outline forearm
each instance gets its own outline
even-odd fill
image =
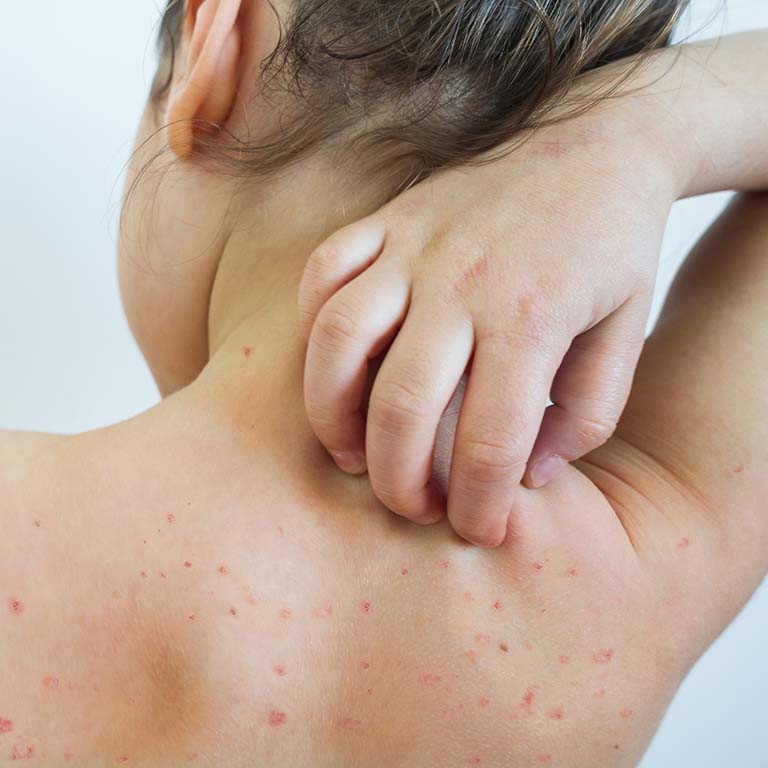
[[[647,126],[648,152],[660,151],[666,154],[672,167],[677,198],[723,190],[768,190],[768,30],[758,30],[700,43],[683,45],[658,52],[638,70],[626,86],[631,92],[626,96],[629,116],[638,125]]]

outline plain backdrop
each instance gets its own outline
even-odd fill
[[[3,3],[3,38],[0,44],[0,314],[3,371],[0,380],[0,427],[68,433],[86,430],[127,418],[158,401],[156,390],[124,321],[118,296],[114,253],[123,168],[153,71],[154,31],[160,13],[153,0],[123,2],[39,0]],[[764,585],[740,616],[703,658],[683,685],[643,763],[644,768],[768,768],[768,716],[763,696],[768,687],[768,590]],[[673,211],[664,245],[656,308],[684,254],[727,199],[726,194],[680,202]],[[768,0],[729,0],[726,12],[703,26],[719,1],[694,2],[693,11],[678,35],[714,36],[724,32],[768,25]]]

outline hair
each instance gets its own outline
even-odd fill
[[[290,12],[281,21],[280,42],[262,66],[260,92],[268,100],[279,93],[280,130],[254,144],[223,133],[199,132],[195,150],[201,157],[224,164],[230,172],[246,175],[269,174],[322,146],[336,144],[352,148],[358,157],[371,148],[381,168],[402,162],[415,182],[439,168],[470,162],[526,131],[564,118],[563,102],[579,76],[604,65],[666,46],[688,0],[289,0]],[[152,96],[157,104],[169,88],[184,18],[184,0],[169,0],[163,16],[159,40],[161,61]],[[610,87],[584,97],[573,110],[582,111],[609,95]]]

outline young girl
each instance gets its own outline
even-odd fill
[[[409,346],[406,321],[390,350],[375,347],[364,390],[399,346],[415,371],[438,357],[464,372],[459,346],[520,336],[476,332],[449,310],[470,295],[500,316],[528,301],[553,320],[561,297],[601,283],[574,311],[600,302],[620,265],[635,287],[648,280],[623,248],[654,249],[669,206],[676,197],[716,188],[760,188],[768,178],[764,32],[650,56],[627,93],[593,104],[629,65],[622,59],[662,44],[680,6],[671,2],[597,2],[543,17],[523,3],[195,0],[168,6],[158,82],[141,124],[122,221],[120,275],[127,315],[166,400],[123,424],[73,437],[6,434],[0,442],[3,536],[0,540],[0,749],[8,760],[34,758],[40,765],[424,767],[430,766],[635,766],[681,679],[761,581],[768,561],[767,486],[768,200],[758,193],[738,198],[690,257],[639,365],[629,405],[613,438],[539,489],[518,488],[501,547],[481,550],[457,536],[449,520],[418,527],[393,514],[374,493],[380,481],[341,473],[315,434],[329,420],[315,401],[307,414],[303,379],[307,347],[332,361],[357,339],[355,318],[387,326],[405,291],[414,329],[428,320],[454,344]],[[380,255],[329,290],[322,276],[343,273],[348,240],[323,252],[326,268],[304,282],[305,315],[296,310],[308,254],[339,228],[363,219],[363,229],[352,229],[353,251],[365,240],[379,207],[415,180],[422,180],[383,215],[390,234],[428,243],[436,208],[495,239],[502,209],[517,243],[568,253],[578,264],[560,272],[556,291],[536,261],[517,273],[504,307],[496,303],[504,253],[490,249],[447,294],[433,279],[451,270],[449,241],[411,257]],[[559,119],[495,165],[440,174],[436,170],[470,160],[547,117]],[[460,389],[439,428],[429,492],[445,489]],[[381,438],[420,412],[373,413],[368,439],[381,455],[399,448]],[[509,386],[525,394],[525,382],[506,373],[488,390],[504,424]],[[358,304],[345,321],[336,296],[355,283]],[[499,344],[501,365],[530,372],[526,360]],[[538,322],[536,339],[528,358],[550,343],[549,323]],[[575,115],[576,98],[589,99],[590,111]],[[642,321],[646,293],[631,303]],[[615,59],[619,67],[578,76]],[[437,516],[422,504],[422,523]]]

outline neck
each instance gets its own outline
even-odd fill
[[[216,416],[240,435],[251,435],[259,449],[276,458],[281,468],[301,477],[313,476],[324,492],[343,493],[342,485],[358,499],[371,495],[368,479],[345,476],[339,471],[313,433],[304,409],[303,376],[306,345],[299,323],[298,288],[309,253],[340,227],[377,210],[387,197],[379,190],[367,189],[336,172],[316,165],[304,167],[239,198],[235,220],[217,272],[211,299],[209,318],[210,361],[197,385],[205,389],[206,402],[215,401]],[[348,189],[359,190],[353,199]]]

